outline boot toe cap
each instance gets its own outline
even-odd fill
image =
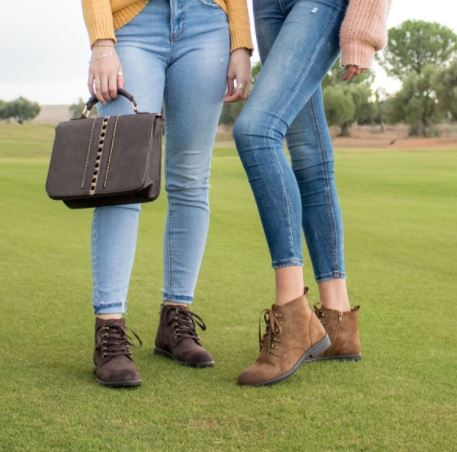
[[[240,374],[237,380],[237,385],[248,386],[258,386],[268,384],[276,377],[274,370],[272,366],[255,364],[248,368]]]
[[[183,353],[181,356],[177,357],[179,361],[198,367],[212,367],[215,363],[213,356],[209,352],[202,348],[198,349],[188,350],[187,353]]]
[[[132,365],[119,367],[115,366],[105,366],[97,372],[97,379],[103,384],[117,386],[133,386],[141,384],[141,377],[138,371],[132,363]]]

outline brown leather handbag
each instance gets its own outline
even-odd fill
[[[161,176],[162,129],[163,121],[162,115],[158,113],[147,113],[138,111],[136,102],[132,95],[120,88],[117,92],[131,101],[134,114],[88,118],[88,114],[97,101],[94,96],[89,99],[80,118],[60,123],[56,128],[55,137],[46,184],[46,190],[50,198],[63,201],[70,208],[80,208],[153,201],[159,196]]]

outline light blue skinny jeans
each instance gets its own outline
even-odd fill
[[[254,194],[271,254],[273,268],[301,266],[303,262],[301,235],[303,229],[317,281],[345,278],[343,224],[335,186],[333,149],[323,106],[321,82],[339,53],[339,31],[347,5],[347,0],[254,0],[256,32],[262,68],[254,89],[234,128],[234,135],[239,153]],[[291,161],[290,165],[284,152],[284,139],[287,140]]]
[[[230,40],[226,14],[211,0],[150,0],[142,12],[116,32],[117,42],[116,47],[123,69],[126,89],[135,96],[140,111],[159,112],[164,107],[166,134],[165,171],[168,206],[164,242],[164,277],[163,300],[188,303],[192,302],[207,237],[209,218],[208,196],[211,154],[226,87],[226,77],[230,51]],[[140,204],[123,205],[95,208],[93,213],[92,230],[93,304],[95,314],[122,313],[126,311],[128,288],[135,254],[140,208]],[[132,113],[131,106],[126,99],[120,97],[105,105],[99,105],[99,115],[116,115]]]

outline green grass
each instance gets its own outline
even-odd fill
[[[455,450],[457,442],[456,331],[457,305],[457,233],[457,152],[372,152],[346,151],[337,153],[337,176],[345,218],[348,279],[352,304],[361,304],[361,328],[364,358],[360,363],[317,363],[304,365],[296,375],[279,385],[267,388],[238,388],[234,383],[237,375],[257,354],[257,319],[260,310],[272,303],[273,283],[268,254],[249,186],[233,149],[218,149],[213,160],[211,229],[194,308],[208,323],[208,331],[202,334],[204,344],[214,353],[217,363],[214,369],[199,370],[182,367],[150,353],[158,318],[161,282],[161,245],[166,197],[143,207],[137,256],[130,289],[128,324],[142,336],[145,346],[134,353],[145,384],[137,390],[112,390],[96,386],[91,371],[92,326],[89,236],[91,211],[72,211],[46,197],[44,190],[52,128],[33,126],[0,126],[0,302],[2,317],[0,332],[0,450],[38,450],[289,451],[375,450],[436,451]],[[317,294],[308,260],[305,271],[313,302]]]

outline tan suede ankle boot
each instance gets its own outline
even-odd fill
[[[273,384],[281,381],[292,375],[302,363],[316,359],[330,346],[330,340],[319,320],[311,309],[305,291],[305,295],[282,306],[273,305],[271,309],[263,311],[266,324],[266,332],[261,339],[260,322],[259,323],[259,332],[260,354],[255,363],[241,374],[238,379],[238,384],[256,386]]]
[[[330,337],[331,345],[319,358],[326,360],[330,359],[345,360],[352,360],[357,361],[361,359],[361,349],[358,324],[359,310],[361,306],[357,306],[346,312],[329,309],[315,304],[315,312]]]

